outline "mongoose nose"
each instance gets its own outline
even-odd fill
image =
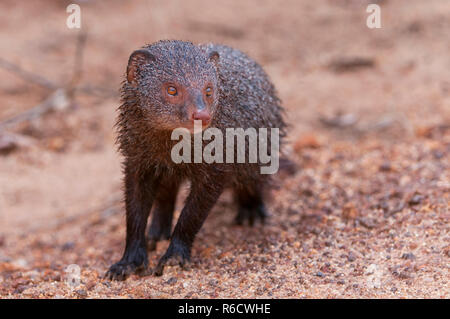
[[[211,118],[210,113],[206,110],[201,110],[199,111],[195,111],[192,116],[192,119],[195,120],[201,120],[203,125],[208,124]]]

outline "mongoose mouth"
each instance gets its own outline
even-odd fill
[[[182,127],[187,129],[192,133],[194,133],[194,128],[198,130],[199,129],[203,130],[202,131],[209,127],[210,121],[202,121],[201,120],[201,124],[202,125],[194,124],[194,121],[191,121],[183,123]],[[199,120],[196,120],[196,122],[200,124],[199,122],[200,122]]]

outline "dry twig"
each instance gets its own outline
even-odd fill
[[[55,84],[43,77],[34,73],[27,71],[23,69],[19,66],[0,57],[0,68],[2,68],[13,73],[14,73],[26,81],[31,82],[40,86],[47,89],[53,90],[57,89],[57,85]]]
[[[68,108],[75,96],[75,94],[79,92],[83,94],[105,97],[115,96],[116,92],[107,88],[91,86],[78,86],[83,74],[83,55],[87,38],[87,32],[82,32],[78,34],[74,63],[74,67],[72,77],[64,87],[61,87],[39,75],[25,70],[15,64],[0,58],[0,67],[14,73],[26,81],[31,82],[54,92],[42,102],[26,111],[10,118],[0,122],[0,129],[8,128],[25,121],[29,121],[39,117],[49,112],[56,110],[62,110]]]

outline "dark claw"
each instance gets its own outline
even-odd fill
[[[173,257],[165,258],[163,257],[158,263],[153,272],[154,276],[161,276],[163,273],[164,268],[166,265],[169,266],[179,266],[184,270],[188,270],[187,263],[188,265],[188,260],[184,258],[181,256],[171,256]]]
[[[144,266],[138,267],[131,263],[127,263],[119,262],[113,265],[112,265],[105,275],[105,278],[111,280],[115,280],[122,281],[127,279],[130,274],[142,272],[145,268]]]
[[[135,245],[127,252],[124,255],[120,261],[112,265],[106,273],[105,278],[112,280],[118,280],[122,281],[126,279],[130,275],[134,273],[140,274],[146,270],[148,265],[147,255],[146,248],[140,245]]]
[[[188,265],[190,258],[190,251],[188,247],[184,244],[177,242],[172,241],[170,245],[165,254],[161,258],[152,273],[156,276],[162,276],[165,265],[172,266],[180,266],[184,270],[188,270]]]

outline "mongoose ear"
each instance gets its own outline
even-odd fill
[[[217,51],[213,51],[209,53],[209,60],[217,64],[217,63],[219,60],[220,56],[218,52]]]
[[[135,51],[130,55],[127,68],[127,80],[129,84],[135,83],[136,76],[139,66],[150,63],[156,61],[156,60],[155,56],[148,51],[144,49],[140,49]]]

